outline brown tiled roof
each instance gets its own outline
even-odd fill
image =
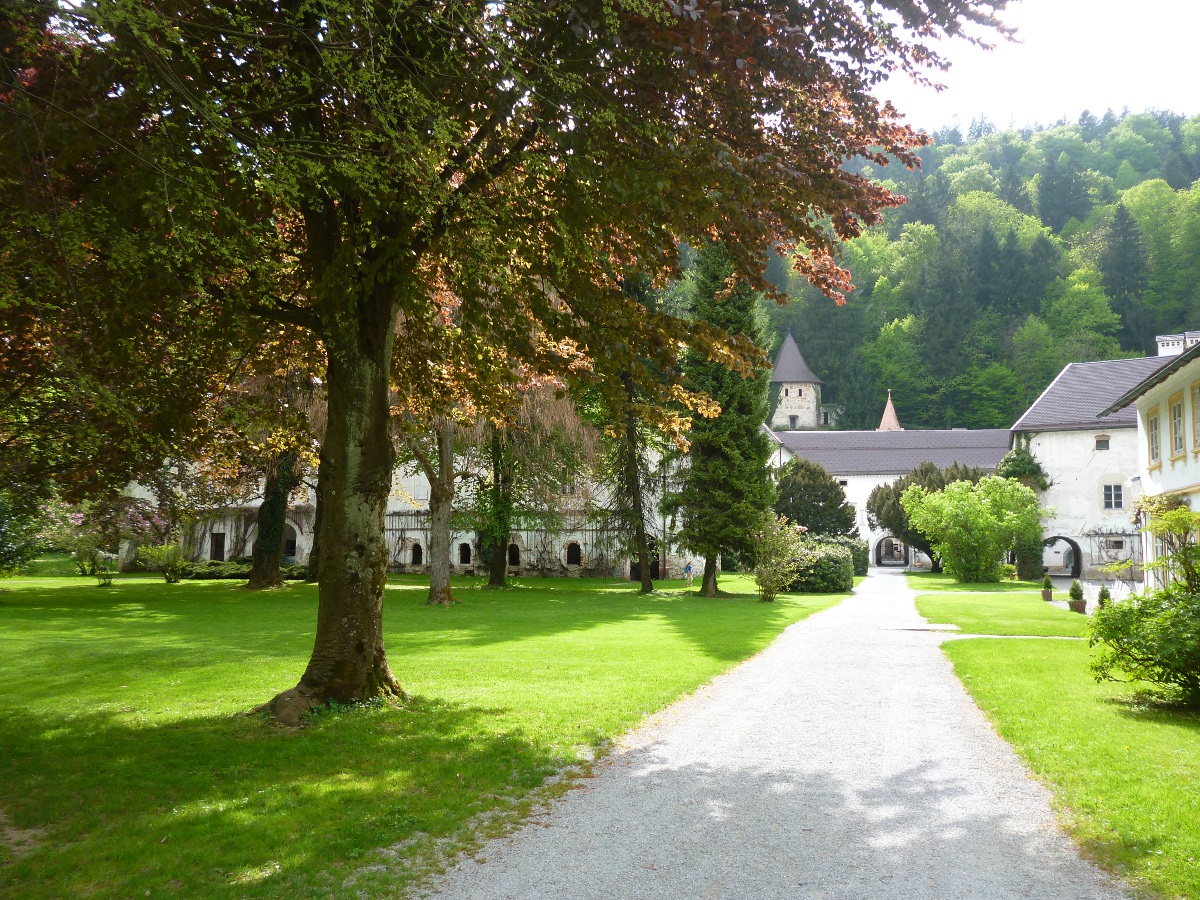
[[[1102,412],[1130,390],[1174,361],[1177,357],[1144,357],[1068,364],[1011,429],[1015,432],[1030,432],[1084,430],[1109,430],[1115,428],[1135,428],[1137,423],[1136,409],[1129,406],[1100,419]]]
[[[923,462],[931,462],[942,469],[954,464],[993,470],[1008,451],[1010,444],[1010,431],[1003,429],[954,429],[921,431],[777,431],[772,434],[780,444],[796,455],[818,463],[832,475],[901,475],[910,472]]]

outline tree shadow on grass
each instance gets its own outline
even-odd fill
[[[768,605],[751,595],[731,594],[713,600],[692,594],[637,594],[635,585],[613,587],[609,578],[592,585],[582,579],[514,581],[512,589],[501,594],[468,587],[455,592],[464,602],[449,609],[428,606],[416,586],[405,585],[387,594],[384,616],[389,655],[451,645],[478,647],[567,633],[586,631],[643,620],[655,620],[713,659],[735,663],[762,648],[791,622],[836,603],[843,595],[793,596]]]
[[[417,699],[404,705],[326,712],[302,732],[282,732],[260,717],[189,718],[156,727],[136,726],[104,713],[68,718],[22,713],[5,715],[1,724],[0,806],[17,827],[45,829],[39,843],[26,855],[0,854],[0,896],[13,898],[174,896],[187,897],[298,897],[340,895],[343,878],[372,850],[429,835],[425,842],[458,833],[489,797],[507,809],[562,763],[545,749],[489,725],[496,711]]]

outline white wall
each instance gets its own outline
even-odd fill
[[[1116,576],[1100,571],[1104,565],[1129,557],[1134,547],[1136,530],[1132,523],[1134,501],[1142,493],[1138,477],[1138,433],[1130,427],[1104,430],[1039,432],[1030,435],[1029,448],[1048,474],[1051,485],[1039,498],[1043,506],[1051,509],[1052,513],[1044,522],[1045,537],[1060,536],[1074,540],[1082,553],[1082,577],[1112,579]],[[1122,489],[1122,509],[1104,509],[1104,485],[1120,485]],[[1046,564],[1053,567],[1060,564],[1065,544],[1047,549]],[[1096,450],[1097,437],[1107,436],[1110,450]],[[1123,541],[1124,547],[1116,548],[1115,541]]]

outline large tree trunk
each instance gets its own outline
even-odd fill
[[[493,427],[491,440],[492,482],[489,487],[491,512],[490,535],[491,552],[488,587],[505,587],[508,562],[508,547],[511,540],[511,488],[504,456],[503,440],[498,430]]]
[[[438,421],[435,426],[438,459],[436,471],[430,481],[430,586],[428,600],[430,604],[449,606],[453,601],[450,582],[451,564],[451,523],[454,493],[454,423],[448,417]]]
[[[283,583],[281,569],[288,500],[299,479],[299,459],[297,453],[282,453],[268,466],[265,479],[263,500],[259,507],[257,519],[257,535],[253,553],[253,563],[247,587],[252,590],[278,586]]]
[[[717,595],[717,558],[715,554],[710,556],[706,556],[702,580],[700,595],[706,597],[715,598]]]
[[[626,419],[626,428],[625,439],[626,443],[623,476],[626,482],[625,491],[630,501],[636,553],[639,564],[641,585],[639,593],[648,594],[654,590],[651,575],[650,553],[644,518],[644,499],[639,468],[638,437],[635,417],[628,415]]]
[[[315,493],[315,502],[313,528],[313,537],[307,565],[308,571],[306,580],[311,583],[319,582],[319,561],[323,507],[321,498],[322,492],[322,481],[321,468],[319,464],[317,484]]]
[[[404,695],[387,665],[383,642],[382,607],[388,565],[383,521],[391,483],[394,455],[389,428],[389,376],[394,333],[392,293],[386,284],[358,300],[357,315],[326,322],[325,344],[328,357],[328,399],[327,428],[321,451],[321,518],[319,603],[316,639],[310,662],[298,685],[272,699],[270,709],[284,723],[297,724],[309,709],[329,700],[345,704],[374,697]]]

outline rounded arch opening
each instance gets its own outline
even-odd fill
[[[578,566],[582,565],[582,553],[581,548],[578,542],[572,541],[566,544],[565,549],[565,561],[568,566]]]
[[[909,565],[911,560],[911,551],[908,545],[888,534],[875,544],[874,561],[876,566],[887,567],[905,567]]]
[[[410,554],[410,565],[417,566],[422,566],[424,563],[423,559],[424,553],[421,544],[414,542],[411,547]]]
[[[294,564],[297,553],[297,530],[289,523],[285,525],[283,536],[283,556],[286,563]]]
[[[1046,538],[1043,542],[1043,566],[1049,574],[1075,578],[1079,578],[1082,572],[1083,558],[1081,549],[1078,543],[1072,539],[1061,535],[1055,535]]]

